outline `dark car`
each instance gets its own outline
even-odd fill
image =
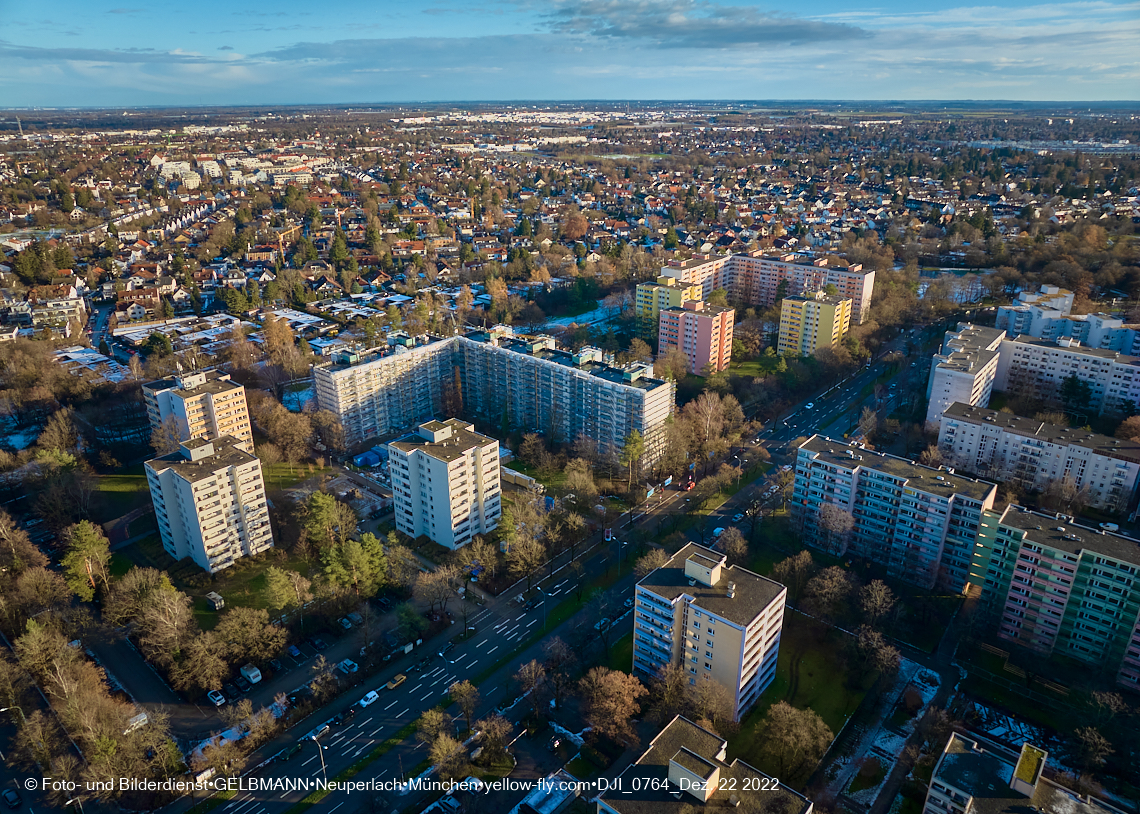
[[[302,751],[303,747],[303,743],[298,742],[291,745],[282,751],[276,758],[277,762],[283,762],[287,761]]]
[[[540,596],[535,596],[526,602],[523,607],[525,611],[529,611],[535,609],[541,604],[542,600]]]
[[[223,685],[222,691],[228,701],[232,703],[236,701],[240,698],[240,693],[233,683],[227,683]]]
[[[243,695],[248,693],[252,688],[252,686],[248,680],[243,676],[238,675],[234,680],[234,684]]]
[[[431,657],[425,658],[412,667],[411,669],[416,672],[421,672],[429,667],[431,663]]]
[[[387,611],[391,609],[392,605],[392,601],[386,597],[381,597],[378,601],[379,606],[383,611]]]
[[[294,645],[290,645],[287,650],[288,655],[294,658],[302,658],[302,654],[298,647]]]
[[[22,803],[22,799],[18,793],[12,789],[5,789],[1,795],[6,806],[10,809],[15,809],[20,807]]]
[[[351,720],[355,715],[356,711],[354,707],[351,707],[334,716],[332,720],[335,725],[342,725]]]
[[[282,663],[277,659],[270,659],[266,665],[272,673],[276,674],[282,672],[283,668]]]
[[[328,648],[328,644],[322,639],[318,637],[315,637],[310,640],[310,643],[314,648],[317,652],[322,652]]]

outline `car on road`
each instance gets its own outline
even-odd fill
[[[411,669],[416,672],[421,672],[425,670],[430,666],[431,662],[431,658],[427,657],[416,663]]]
[[[16,791],[12,789],[5,789],[1,795],[6,806],[10,809],[14,809],[19,808],[22,804],[22,799]]]
[[[349,708],[337,714],[332,720],[335,725],[343,725],[354,717],[356,712],[354,707],[349,707]]]
[[[328,723],[322,723],[309,732],[302,740],[309,739],[319,739],[329,732],[330,732],[331,728]]]
[[[389,689],[395,689],[407,680],[406,674],[398,674],[385,686]]]
[[[813,402],[810,402],[805,405],[805,409],[810,410],[814,409],[815,406]]]
[[[217,708],[226,704],[226,698],[219,690],[212,690],[207,693],[207,697]]]
[[[442,658],[446,658],[448,655],[456,646],[452,643],[448,643],[439,651],[438,655]]]
[[[243,676],[240,675],[235,677],[233,683],[242,694],[247,694],[252,688],[252,684]]]
[[[296,645],[290,645],[287,650],[288,655],[296,659],[299,659],[303,657],[302,653]]]
[[[594,628],[595,630],[600,632],[608,629],[611,624],[611,620],[608,618],[604,618],[595,623]]]
[[[362,708],[366,708],[380,698],[376,691],[369,691],[360,701],[359,703]]]
[[[317,637],[313,637],[310,641],[310,643],[314,648],[318,652],[322,652],[328,648],[328,644],[321,638]]]
[[[741,522],[745,517],[744,513],[736,513],[732,518],[732,522],[737,523]]]
[[[542,600],[539,596],[535,596],[528,600],[523,606],[524,611],[528,611],[533,610],[538,607]]]
[[[284,762],[289,760],[303,750],[303,742],[296,742],[285,749],[276,757],[276,762]]]
[[[634,599],[631,597],[624,599],[623,606],[627,609],[631,609],[634,604]]]

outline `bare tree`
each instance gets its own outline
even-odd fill
[[[867,624],[874,628],[891,613],[896,603],[896,598],[886,584],[880,580],[873,580],[859,591],[859,605],[866,619]]]
[[[630,723],[630,719],[640,712],[640,699],[649,693],[636,677],[604,667],[594,667],[578,683],[585,707],[584,718],[594,730],[624,745],[635,745],[639,740]]]
[[[798,601],[803,591],[816,568],[810,552],[804,550],[777,563],[773,568],[771,576],[776,581],[786,585],[793,600]]]
[[[540,715],[540,711],[542,707],[542,691],[545,685],[546,679],[545,667],[535,659],[522,665],[516,674],[515,679],[522,693],[528,696],[536,717]]]
[[[854,527],[854,517],[850,512],[834,504],[826,502],[820,505],[818,519],[819,527],[825,532],[826,536],[825,550],[837,556],[841,556],[846,552],[849,536]]]
[[[669,556],[664,549],[657,548],[653,548],[637,560],[634,569],[635,576],[639,579],[645,576],[652,571],[665,566],[669,560]]]

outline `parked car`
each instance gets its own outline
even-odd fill
[[[745,517],[744,513],[739,512],[732,517],[732,522],[737,523],[741,522]]]
[[[550,739],[547,746],[548,750],[552,752],[556,751],[563,741],[561,737],[556,735]]]
[[[631,609],[634,605],[634,597],[629,597],[624,600],[623,605],[626,609]]]
[[[594,626],[595,630],[600,632],[606,630],[610,625],[612,621],[608,618],[603,618],[597,622]]]
[[[338,620],[338,624],[346,631],[350,631],[353,627],[352,622],[346,617],[342,617]]]
[[[247,694],[253,688],[249,681],[240,675],[235,677],[233,682],[240,693]]]
[[[18,809],[22,804],[22,799],[16,791],[12,789],[5,789],[1,795],[6,806],[10,809]]]
[[[226,698],[219,690],[212,690],[207,693],[207,697],[217,708],[226,704]]]
[[[350,675],[358,671],[358,665],[354,662],[348,659],[345,659],[337,664],[337,669],[347,676]]]
[[[290,645],[287,649],[287,653],[292,657],[298,659],[303,657],[301,652],[298,647],[294,645]]]
[[[395,689],[407,680],[407,676],[404,674],[398,674],[386,685],[388,689]]]
[[[380,597],[377,601],[382,611],[386,611],[390,610],[392,606],[392,602],[389,598],[385,597]]]
[[[266,665],[273,674],[277,674],[282,672],[283,668],[282,663],[277,659],[270,659]]]
[[[313,637],[310,641],[311,644],[317,652],[322,652],[328,648],[328,644],[320,637]]]
[[[232,703],[238,700],[241,695],[237,688],[231,683],[227,683],[223,685],[222,691],[225,696],[226,700]]]
[[[353,612],[346,615],[346,617],[353,625],[358,626],[363,625],[364,620],[360,613]]]
[[[358,702],[363,709],[367,707],[379,699],[379,694],[375,691],[370,691]]]

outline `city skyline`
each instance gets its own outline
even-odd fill
[[[287,2],[267,12],[247,4],[200,3],[191,15],[164,5],[96,8],[69,0],[51,0],[42,4],[17,3],[7,11],[6,34],[0,41],[0,96],[8,106],[89,106],[368,103],[529,99],[744,99],[1105,101],[1135,99],[1140,70],[1132,45],[1140,29],[1137,3],[1100,1],[1072,4],[1013,2],[999,7],[951,2],[916,12],[896,1],[856,10],[832,0],[813,4],[808,14],[772,3],[695,2],[691,0],[566,0],[545,4],[508,0],[462,7],[439,1],[417,10],[391,3],[340,3],[328,9]]]

